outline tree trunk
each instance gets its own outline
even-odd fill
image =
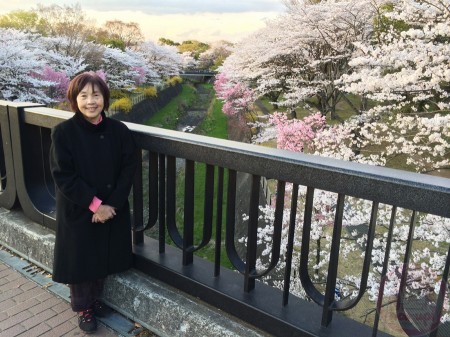
[[[292,119],[296,119],[296,112],[294,108],[290,107],[289,109],[288,107],[287,113],[288,111],[288,116]]]
[[[362,96],[361,98],[360,109],[359,113],[360,115],[362,111],[366,111],[367,110],[368,100],[366,96]]]
[[[333,120],[337,119],[338,117],[336,113],[336,98],[334,93],[331,97],[330,115],[330,118]]]

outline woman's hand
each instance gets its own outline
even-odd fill
[[[92,222],[95,223],[101,222],[102,223],[106,222],[108,220],[112,219],[116,214],[115,208],[111,206],[107,205],[100,205],[96,212],[93,214],[92,218]]]

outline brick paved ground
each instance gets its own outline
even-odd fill
[[[31,280],[28,279],[12,268],[0,261],[0,337],[10,337],[19,336],[23,337],[46,336],[50,337],[69,336],[85,336],[78,327],[77,314],[71,310],[69,303],[55,295]],[[121,336],[100,323],[96,334],[91,334],[88,336]]]

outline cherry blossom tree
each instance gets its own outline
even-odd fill
[[[42,57],[45,62],[48,66],[52,68],[56,71],[63,72],[70,78],[74,77],[77,74],[85,70],[88,65],[84,57],[82,56],[74,57],[61,52],[61,46],[65,45],[70,43],[68,39],[62,36],[58,37],[48,37],[40,36],[36,41],[37,44],[40,44],[45,51],[45,53]]]
[[[154,71],[146,63],[142,54],[128,48],[124,52],[120,49],[116,48],[105,47],[103,57],[102,69],[105,73],[107,82],[111,88],[118,89],[133,90],[135,86],[147,82],[147,75],[149,78],[156,75]]]
[[[200,69],[210,69],[214,70],[221,66],[226,58],[231,55],[233,46],[231,42],[221,40],[210,44],[208,49],[200,54],[198,60]]]
[[[183,66],[183,61],[181,56],[177,51],[176,47],[172,46],[162,45],[158,45],[150,41],[147,41],[136,47],[136,51],[140,53],[147,64],[149,64],[160,79],[165,79],[174,76],[178,75]]]
[[[0,66],[2,78],[1,91],[3,99],[48,103],[61,101],[68,81],[81,71],[90,70],[100,72],[112,89],[132,90],[137,86],[163,84],[165,79],[177,75],[182,68],[192,66],[194,60],[179,54],[176,47],[158,46],[150,42],[140,43],[142,39],[139,34],[139,27],[134,23],[127,24],[120,21],[109,22],[107,26],[111,35],[124,41],[125,45],[130,44],[132,48],[116,48],[103,44],[99,44],[92,36],[96,30],[92,20],[88,18],[79,5],[67,6],[52,5],[48,6],[39,5],[32,12],[16,13],[2,17],[2,25],[7,26],[17,24],[23,31],[1,28],[0,41],[3,47],[0,56],[4,61]],[[39,33],[29,33],[23,26],[23,22],[39,22]]]
[[[450,106],[449,96],[450,70],[450,62],[448,56],[450,52],[450,47],[448,42],[450,38],[450,8],[448,1],[438,0],[404,0],[392,2],[392,6],[385,6],[382,15],[384,25],[373,41],[362,41],[354,44],[357,48],[350,63],[353,71],[342,76],[343,90],[360,95],[364,95],[373,100],[384,103],[373,108],[370,113],[377,115],[381,113],[396,111],[418,113],[431,113],[448,110]]]
[[[136,86],[139,86],[145,84],[147,75],[146,73],[146,69],[143,67],[134,67],[133,69],[138,75],[134,77],[134,81]]]
[[[131,69],[138,73],[138,76],[134,78],[136,86],[147,84],[153,85],[159,81],[160,77],[158,73],[156,72],[156,68],[150,63],[146,59],[145,54],[133,47],[134,48],[125,48],[125,53],[129,56],[131,64],[132,63],[136,65]]]
[[[316,138],[318,133],[325,127],[326,123],[325,117],[318,113],[306,117],[302,120],[294,119],[288,119],[286,114],[276,112],[269,117],[269,122],[275,126],[277,130],[277,147],[280,148],[297,152],[304,152],[306,146],[310,146],[311,142]]]
[[[223,73],[230,80],[237,83],[242,82],[249,86],[253,86],[257,90],[257,94],[261,96],[264,95],[268,96],[275,105],[278,99],[285,89],[284,80],[287,76],[285,73],[289,73],[284,66],[279,65],[272,67],[262,67],[266,54],[276,50],[274,44],[276,38],[282,36],[282,32],[278,30],[276,25],[271,26],[267,26],[250,35],[235,46],[232,50],[232,54],[228,56],[221,67],[219,67],[219,73]],[[262,78],[269,77],[271,72],[273,74],[272,79],[264,82],[263,83]],[[264,58],[259,60],[260,56]]]
[[[40,76],[43,80],[54,83],[47,88],[46,92],[48,97],[49,97],[54,101],[61,102],[65,100],[67,90],[69,85],[70,79],[63,71],[59,72],[46,65],[43,70],[42,74]]]
[[[266,27],[244,40],[234,49],[234,53],[224,62],[223,70],[228,74],[232,73],[243,81],[253,83],[257,94],[269,96],[275,102],[293,109],[301,103],[306,103],[325,114],[330,113],[335,118],[335,108],[340,99],[345,98],[343,93],[336,84],[336,80],[350,70],[348,64],[354,49],[354,42],[367,40],[372,30],[371,22],[378,5],[375,0],[335,1],[330,0],[311,4],[297,1],[292,2],[288,12],[276,19],[267,23]]]
[[[15,101],[34,102],[47,103],[51,102],[51,98],[46,95],[44,88],[54,85],[54,82],[42,79],[41,75],[45,65],[43,58],[45,52],[40,45],[35,43],[38,36],[36,34],[26,33],[13,29],[0,29],[0,77],[2,80],[0,84],[0,91],[4,99]]]
[[[185,52],[181,54],[182,64],[182,69],[187,70],[192,69],[196,69],[198,64],[198,62],[190,52]]]
[[[252,106],[255,99],[253,91],[242,83],[238,82],[237,83],[229,80],[224,73],[220,73],[217,77],[214,84],[214,88],[216,92],[218,98],[224,101],[222,111],[229,116],[237,115],[242,116],[242,114],[246,113],[250,111]]]
[[[3,46],[2,57],[5,61],[2,66],[2,94],[5,99],[49,103],[62,100],[64,91],[70,78],[87,69],[96,71],[101,70],[111,88],[131,90],[136,86],[146,84],[153,85],[161,81],[162,76],[176,75],[181,67],[182,59],[174,50],[168,47],[158,47],[152,50],[148,49],[148,44],[142,44],[142,48],[127,48],[123,51],[119,49],[96,44],[92,42],[87,42],[78,54],[83,56],[73,56],[67,53],[66,47],[72,42],[65,36],[46,36],[18,31],[13,29],[1,29],[0,38]],[[94,62],[89,56],[94,49],[97,55]]]

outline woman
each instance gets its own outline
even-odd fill
[[[50,152],[50,167],[56,187],[56,218],[57,224],[53,270],[53,280],[62,283],[69,283],[72,309],[79,313],[79,327],[86,332],[94,332],[97,327],[95,316],[104,316],[107,310],[99,300],[103,287],[103,281],[107,275],[125,271],[131,266],[132,258],[130,215],[128,197],[134,177],[138,153],[134,145],[131,133],[125,125],[119,121],[106,117],[104,112],[109,106],[109,90],[105,82],[93,72],[87,72],[77,76],[70,82],[67,94],[74,116],[56,126],[52,131],[52,144]]]

